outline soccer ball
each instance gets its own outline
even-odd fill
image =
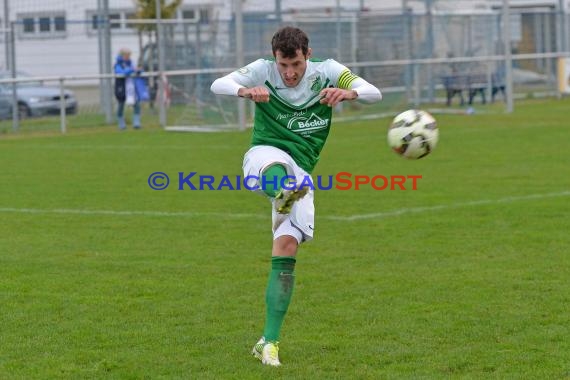
[[[389,146],[398,154],[403,157],[411,159],[419,159],[424,157],[431,153],[437,145],[439,134],[435,118],[427,112],[422,110],[407,110],[397,115],[394,119],[388,131],[387,137]]]

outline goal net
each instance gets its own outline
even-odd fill
[[[213,132],[234,131],[242,128],[239,123],[239,99],[232,96],[216,96],[210,90],[211,83],[224,73],[176,74],[171,73],[165,80],[164,98],[167,104],[167,123],[165,129],[169,131],[184,132]],[[245,108],[246,126],[251,123],[253,112],[248,104]]]

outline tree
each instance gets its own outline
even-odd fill
[[[142,63],[143,43],[143,36],[145,33],[148,37],[148,45],[152,47],[154,42],[158,41],[157,30],[157,24],[149,22],[150,23],[135,24],[135,27],[138,31],[138,38],[140,55],[139,60],[139,67]],[[138,19],[153,20],[157,18],[156,9],[156,0],[134,0],[136,9],[135,17]],[[172,0],[167,4],[166,0],[160,0],[161,19],[172,19],[176,14],[177,9],[181,5],[183,0]],[[152,71],[156,70],[155,66],[153,50],[151,50],[151,54],[149,55],[148,68]],[[153,94],[153,100],[156,90],[156,83],[155,78],[150,78],[151,82],[151,87]],[[153,103],[151,100],[151,107]]]
[[[156,0],[134,0],[136,9],[135,15],[137,19],[153,20],[157,18],[156,11]],[[142,54],[143,46],[143,36],[145,32],[148,37],[149,43],[151,43],[158,40],[157,35],[157,23],[146,23],[144,24],[136,24],[135,27],[138,31],[139,47]],[[168,5],[166,0],[160,0],[161,18],[164,19],[172,19],[176,14],[176,12],[183,0],[171,0]],[[151,57],[150,56],[152,62],[152,55]]]
[[[135,0],[136,12],[136,17],[140,19],[156,19],[156,0]],[[182,3],[183,0],[174,0],[170,1],[170,4],[166,4],[166,0],[160,0],[161,16],[162,19],[170,19],[174,17],[178,8]],[[156,24],[140,24],[136,27],[141,31],[156,31]]]

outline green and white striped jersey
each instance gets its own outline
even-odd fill
[[[353,82],[359,77],[352,73],[348,68],[332,59],[322,61],[310,59],[307,63],[307,68],[303,77],[297,86],[292,88],[285,86],[273,60],[260,59],[228,75],[236,82],[245,87],[265,86],[269,90],[270,98],[268,103],[256,103],[252,145],[267,145],[276,147],[290,154],[297,164],[310,174],[318,161],[320,153],[328,136],[331,124],[332,108],[319,103],[321,90],[328,87],[336,87],[346,89],[350,89]]]

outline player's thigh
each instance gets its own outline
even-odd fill
[[[305,173],[295,162],[289,154],[277,148],[270,146],[256,146],[248,150],[244,156],[243,165],[244,179],[248,186],[250,188],[260,184],[260,179],[263,172],[269,167],[273,165],[280,164],[285,167],[288,176],[293,176],[297,178],[302,177]]]

